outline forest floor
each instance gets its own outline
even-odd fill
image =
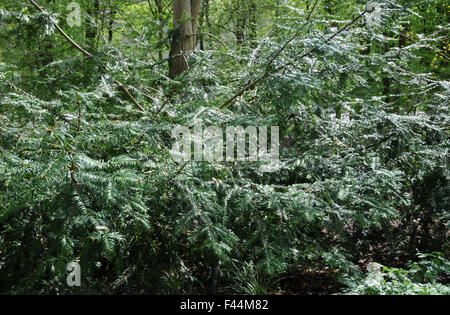
[[[342,287],[332,276],[332,274],[326,270],[300,269],[289,277],[281,280],[280,283],[281,291],[277,294],[284,295],[326,295],[335,294],[341,291]]]

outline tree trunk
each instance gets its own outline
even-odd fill
[[[210,25],[209,12],[209,0],[203,0],[203,6],[201,11],[200,20],[200,27],[203,28],[205,23],[206,23],[206,28],[208,33],[211,29]],[[204,36],[202,33],[199,37],[200,41],[200,48],[202,51],[205,50]]]
[[[235,12],[234,14],[236,18],[235,23],[235,28],[234,33],[238,44],[243,44],[245,40],[245,30],[247,22],[247,15],[248,13],[245,8],[245,3],[241,3],[241,0],[238,0],[234,2],[234,8]]]
[[[256,0],[251,0],[250,6],[249,9],[249,16],[250,28],[249,37],[251,40],[255,40],[257,36],[257,22],[258,18],[257,5]]]
[[[163,12],[164,12],[162,0],[155,0],[155,2],[157,9],[157,16],[159,23],[159,29],[158,38],[159,42],[158,47],[158,57],[159,61],[162,61],[164,56],[163,55],[163,49],[162,45],[164,38],[165,35],[163,25],[164,25],[164,21]]]
[[[110,15],[109,17],[108,34],[108,41],[111,42],[113,38],[114,26],[114,20],[116,12],[114,9],[111,9]]]
[[[201,4],[201,0],[174,0],[173,8],[174,26],[172,37],[172,41],[169,62],[169,76],[173,78],[183,72],[188,68],[187,57],[196,48],[197,38],[198,18]]]
[[[89,7],[87,10],[88,16],[86,19],[86,38],[90,46],[94,47],[95,39],[97,35],[97,27],[95,24],[97,20],[99,13],[99,0],[95,0],[93,4],[93,8]]]
[[[201,4],[202,0],[191,0],[191,8],[192,28],[192,34],[191,38],[192,42],[192,50],[195,50],[197,43],[198,22],[199,13],[200,13]]]

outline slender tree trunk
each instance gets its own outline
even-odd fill
[[[199,25],[201,26],[199,27],[204,27],[205,22],[206,24],[206,28],[209,33],[210,29],[209,10],[209,0],[203,0],[203,6],[201,12]],[[205,48],[204,37],[202,33],[199,37],[200,43],[200,48],[201,50],[205,50]]]
[[[389,73],[384,73],[382,79],[383,84],[384,88],[382,94],[386,97],[385,100],[386,103],[390,103],[391,102],[390,98],[391,90],[391,79]],[[384,53],[385,53],[389,52],[390,48],[390,43],[386,43],[384,46]],[[390,34],[385,33],[384,34],[386,37]]]
[[[113,38],[114,24],[114,20],[116,11],[113,9],[112,8],[110,14],[109,18],[108,33],[108,41],[111,42]]]
[[[99,0],[95,0],[93,3],[93,8],[89,7],[87,11],[88,15],[86,19],[86,38],[91,46],[94,46],[94,41],[97,35],[97,28],[95,24],[97,20],[99,13]]]
[[[257,36],[257,22],[258,18],[257,5],[256,0],[249,0],[251,1],[249,9],[249,13],[250,31],[249,37],[251,40],[255,40]]]
[[[162,45],[164,38],[165,35],[163,25],[164,25],[163,8],[162,4],[162,0],[155,0],[155,3],[157,8],[157,12],[159,24],[159,28],[158,39],[160,44],[157,46],[161,45],[161,47],[158,47],[158,57],[159,61],[163,61],[163,52]]]
[[[173,78],[183,72],[188,68],[187,57],[196,48],[197,38],[198,18],[201,5],[201,0],[174,0],[173,7],[174,28],[172,35],[172,41],[169,62],[169,76]]]
[[[245,40],[245,30],[247,22],[247,15],[248,13],[245,7],[247,3],[243,2],[241,3],[242,0],[237,0],[234,4],[234,8],[235,12],[231,14],[235,14],[236,18],[235,23],[235,28],[234,33],[238,44],[243,44]]]
[[[193,50],[195,50],[196,46],[197,46],[198,28],[198,19],[200,11],[202,0],[191,0],[191,8],[192,28],[192,35],[191,37]]]
[[[43,44],[44,44],[42,49],[40,43],[38,44],[41,52],[42,62],[42,66],[45,66],[49,64],[54,61],[54,58],[52,54],[52,49],[53,51],[54,46],[53,42],[51,40],[45,39]],[[50,3],[54,3],[54,0],[47,0],[47,3],[50,4]]]

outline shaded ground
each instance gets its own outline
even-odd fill
[[[278,294],[289,295],[328,295],[338,293],[343,288],[334,278],[330,272],[323,270],[299,269],[290,276],[280,281],[281,292]]]

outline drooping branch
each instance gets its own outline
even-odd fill
[[[61,35],[70,43],[84,55],[91,58],[94,56],[85,50],[67,35],[53,19],[52,17],[51,21],[52,23]],[[38,5],[34,0],[29,0],[30,3],[41,12],[46,14],[46,10]]]
[[[51,21],[54,26],[63,37],[74,47],[78,50],[85,56],[89,58],[93,58],[94,56],[90,53],[84,49],[66,34],[56,22],[52,18]],[[123,90],[127,96],[136,107],[140,110],[144,112],[145,111],[144,109],[137,101],[129,91],[126,87],[126,86],[116,79],[114,79],[115,84]],[[38,5],[34,0],[29,0],[30,3],[42,13],[46,13],[46,10]]]
[[[138,102],[129,91],[124,84],[123,84],[116,79],[114,79],[114,81],[125,93],[128,97],[138,109],[144,112],[145,112],[145,110]]]

